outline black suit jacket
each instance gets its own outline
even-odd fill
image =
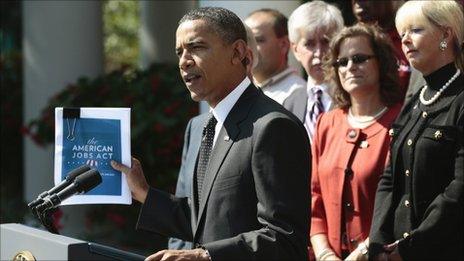
[[[199,209],[195,209],[195,205],[188,197],[180,198],[151,188],[141,211],[137,227],[143,229],[193,242],[195,246],[204,246],[209,252],[213,260],[306,260],[308,240],[310,205],[309,183],[310,177],[310,154],[308,137],[302,124],[290,113],[251,84],[245,91],[231,110],[217,139],[206,175]],[[190,131],[189,146],[185,147],[182,167],[189,177],[193,176],[200,144],[199,139],[207,115],[201,115],[191,120],[189,125]]]
[[[379,183],[376,195],[373,220],[370,236],[369,256],[372,257],[383,251],[383,245],[399,240],[399,252],[404,260],[464,260],[464,226],[463,222],[464,202],[464,78],[461,74],[448,88],[436,103],[430,106],[422,106],[419,101],[419,93],[416,93],[397,118],[392,128],[391,159]],[[395,236],[395,227],[410,227],[410,231],[400,231],[400,234]],[[410,201],[406,205],[405,200]]]

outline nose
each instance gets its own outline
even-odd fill
[[[348,69],[346,70],[352,71],[358,68],[358,66],[354,63],[352,59],[349,59],[346,67]]]
[[[181,70],[185,70],[190,67],[194,65],[194,61],[190,54],[186,51],[188,50],[184,50],[180,56],[179,57],[179,67]]]
[[[321,58],[323,54],[323,48],[322,44],[318,42],[314,48],[313,56],[319,58]]]
[[[410,43],[410,37],[409,32],[405,32],[403,36],[401,38],[401,43],[404,45]]]

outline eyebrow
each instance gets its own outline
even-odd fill
[[[194,40],[190,40],[184,45],[188,48],[190,48],[194,46],[194,45],[198,45],[205,44],[205,42],[203,40],[199,39],[192,39]],[[184,48],[180,47],[176,47],[176,53],[177,53]]]

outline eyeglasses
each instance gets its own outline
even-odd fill
[[[336,60],[333,64],[333,66],[337,68],[340,67],[345,67],[349,64],[348,63],[350,59],[354,64],[359,64],[363,63],[372,58],[376,56],[375,55],[357,54],[355,54],[349,58],[347,57],[340,58]]]

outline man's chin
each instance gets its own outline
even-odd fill
[[[198,102],[202,101],[202,97],[191,91],[190,90],[190,95],[192,100],[196,102]]]

